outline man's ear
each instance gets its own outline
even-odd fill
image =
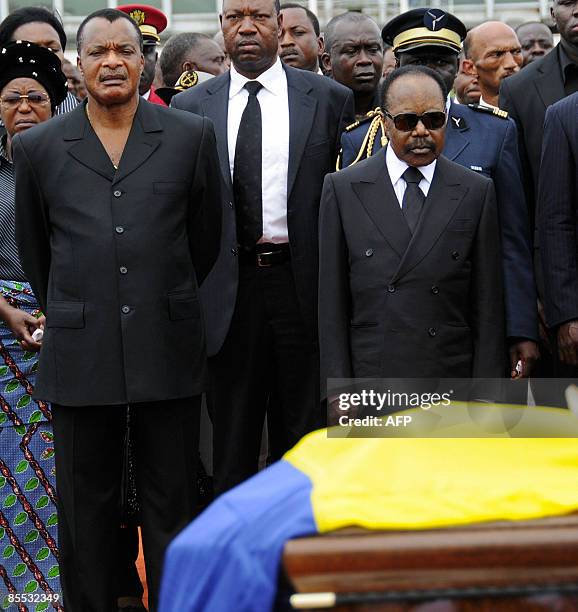
[[[84,76],[84,72],[83,71],[81,58],[78,55],[76,63],[77,67],[83,76]]]
[[[281,38],[282,34],[283,17],[282,13],[279,13],[277,17],[278,33],[278,37]]]
[[[477,77],[478,76],[476,68],[474,63],[472,60],[463,58],[461,61],[461,70],[466,74]]]
[[[322,36],[320,36],[317,38],[318,50],[318,56],[321,56],[323,52],[324,48],[324,42]]]
[[[332,72],[331,59],[330,54],[326,52],[324,52],[321,56],[321,60],[322,66],[324,71],[327,75],[332,76]]]

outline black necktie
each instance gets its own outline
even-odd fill
[[[249,81],[244,86],[249,93],[247,104],[243,112],[238,132],[235,153],[233,179],[233,187],[236,210],[237,238],[239,246],[247,250],[252,249],[263,234],[262,207],[262,124],[261,109],[256,95],[263,86],[257,81]]]
[[[423,178],[422,173],[417,168],[409,166],[401,177],[406,181],[407,186],[402,201],[402,211],[412,234],[413,234],[418,223],[425,199],[425,195],[419,187],[419,183]]]

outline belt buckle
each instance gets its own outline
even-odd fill
[[[272,252],[263,252],[261,253],[257,253],[257,266],[260,267],[270,267],[273,265],[270,263],[266,263],[260,258],[264,255],[266,256],[275,254]]]

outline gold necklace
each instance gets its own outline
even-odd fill
[[[87,118],[89,122],[93,128],[94,130],[94,126],[91,120],[88,104],[87,102],[87,104],[85,107]],[[113,159],[112,159],[109,154],[109,158],[115,170],[118,170],[118,165],[114,163]]]

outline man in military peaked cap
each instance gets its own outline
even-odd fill
[[[156,94],[154,86],[152,85],[155,75],[155,70],[158,59],[158,54],[157,47],[160,42],[160,34],[167,28],[167,17],[162,11],[152,6],[140,4],[130,4],[116,7],[121,11],[129,15],[138,25],[143,37],[143,51],[145,62],[139,86],[139,94],[152,103],[167,106],[164,100]]]
[[[496,190],[500,219],[507,328],[512,376],[527,376],[538,355],[536,297],[531,254],[529,224],[517,147],[517,133],[515,124],[502,110],[485,108],[472,104],[465,106],[454,103],[448,96],[446,107],[448,122],[443,155],[465,167],[493,179]],[[398,66],[423,65],[435,70],[443,79],[449,92],[452,87],[458,71],[458,57],[466,31],[464,24],[453,15],[436,8],[421,8],[411,10],[396,17],[386,24],[382,31],[383,41],[393,47]],[[373,143],[367,135],[371,124],[367,122],[345,132],[342,137],[342,167],[380,151],[382,144],[377,138]]]

